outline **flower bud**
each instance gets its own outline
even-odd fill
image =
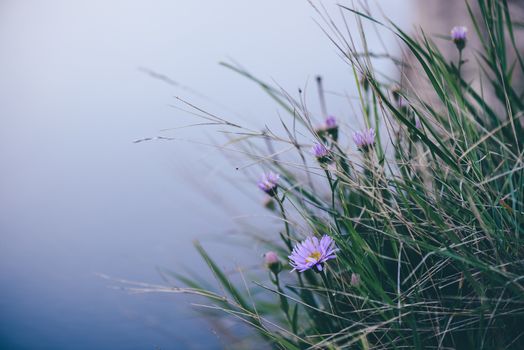
[[[275,275],[279,273],[281,271],[282,267],[282,266],[279,259],[277,254],[276,253],[272,251],[268,251],[268,252],[264,254],[264,258],[265,264]]]
[[[271,197],[275,197],[277,194],[278,182],[280,177],[279,175],[272,172],[268,172],[268,173],[263,174],[261,178],[258,183],[258,187],[267,194]]]
[[[326,129],[328,129],[337,128],[338,126],[336,119],[334,116],[328,116],[325,121],[325,125]]]
[[[335,117],[333,116],[329,116],[325,119],[324,123],[314,130],[318,137],[320,137],[322,141],[327,141],[330,136],[332,140],[337,141],[338,137],[338,133],[339,127]]]
[[[451,38],[452,40],[460,51],[463,50],[466,44],[467,40],[467,28],[464,26],[456,26],[452,28],[451,33]]]
[[[330,162],[329,151],[322,143],[316,143],[312,148],[311,153],[317,158],[318,162],[322,165],[324,165]]]
[[[375,141],[375,132],[373,128],[371,128],[366,130],[354,132],[353,135],[353,140],[359,150],[366,152],[370,150],[373,146]]]
[[[325,130],[331,137],[334,141],[337,141],[338,137],[338,131],[339,127],[335,117],[333,116],[328,116],[325,120],[324,128]]]

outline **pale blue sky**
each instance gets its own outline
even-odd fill
[[[249,191],[249,184],[216,150],[181,141],[132,144],[135,139],[159,134],[160,129],[183,125],[191,119],[171,107],[176,94],[206,108],[259,128],[278,121],[275,105],[255,86],[216,63],[232,58],[263,79],[272,80],[293,91],[321,73],[330,91],[351,91],[351,73],[313,19],[318,18],[308,3],[302,0],[229,1],[135,0],[3,0],[0,6],[0,164],[0,226],[1,230],[0,263],[0,342],[15,348],[53,349],[132,348],[183,348],[176,345],[193,338],[193,345],[217,344],[207,324],[197,330],[197,319],[181,322],[187,314],[186,299],[131,295],[108,288],[93,272],[102,272],[118,277],[159,282],[155,266],[178,268],[182,263],[199,271],[202,267],[191,247],[192,239],[221,235],[235,226],[232,216],[263,212],[257,203],[240,194],[213,174],[224,173]],[[205,100],[183,89],[170,87],[139,72],[137,67],[149,67],[210,97]],[[383,0],[378,2],[389,16],[404,24],[408,23],[408,0]],[[202,140],[213,134],[211,130],[187,129],[168,134],[181,139]],[[231,255],[227,247],[209,244],[226,265],[240,261],[242,254]],[[194,188],[215,188],[227,201],[227,205],[207,199]],[[344,101],[330,100],[331,113],[345,117],[349,115]],[[373,33],[369,33],[371,44],[376,43]]]

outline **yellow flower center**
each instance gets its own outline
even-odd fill
[[[317,262],[321,257],[321,253],[317,251],[315,251],[310,254],[306,260],[312,262]]]

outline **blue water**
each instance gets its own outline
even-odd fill
[[[159,284],[164,282],[155,269],[162,266],[181,272],[187,267],[200,273],[207,271],[192,247],[192,240],[200,238],[224,266],[231,267],[263,253],[258,247],[240,249],[227,244],[226,236],[242,219],[265,214],[259,203],[261,195],[234,166],[214,149],[183,140],[211,141],[216,129],[182,129],[163,134],[179,141],[133,144],[133,140],[159,134],[159,130],[195,122],[191,117],[169,106],[175,102],[173,96],[182,96],[203,107],[259,129],[278,120],[274,103],[248,81],[218,66],[217,62],[232,56],[266,80],[276,79],[285,88],[295,91],[316,73],[323,73],[331,90],[346,91],[352,74],[311,19],[315,14],[305,1],[201,1],[143,0],[127,1],[85,0],[53,0],[41,1],[3,0],[0,4],[0,274],[0,349],[210,349],[227,347],[227,340],[222,339],[212,324],[195,313],[189,302],[204,302],[179,295],[135,294],[111,287],[117,284],[99,277],[98,272],[114,277]],[[163,73],[221,103],[194,94],[181,87],[168,86],[141,73],[137,67],[147,67]],[[345,98],[330,98],[331,111],[342,118],[350,118]],[[339,78],[345,70],[347,79]]]

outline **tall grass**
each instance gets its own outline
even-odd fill
[[[357,48],[352,34],[334,24],[321,8],[318,12],[327,35],[353,70],[358,93],[363,125],[376,130],[374,144],[357,150],[351,137],[340,126],[335,133],[315,124],[302,95],[297,98],[252,76],[236,66],[226,65],[261,86],[290,116],[284,120],[284,134],[252,132],[199,110],[203,117],[230,129],[230,137],[245,153],[262,164],[262,168],[281,175],[277,189],[268,200],[268,209],[282,218],[281,232],[267,233],[263,244],[279,254],[279,263],[271,262],[267,273],[232,280],[197,242],[196,248],[213,273],[220,287],[211,290],[196,278],[176,275],[179,287],[166,288],[171,291],[193,293],[208,298],[208,307],[251,326],[258,335],[254,348],[299,349],[426,349],[524,349],[524,163],[523,96],[522,83],[512,79],[516,71],[524,71],[524,62],[515,45],[517,35],[506,0],[477,0],[482,16],[471,18],[474,24],[467,36],[480,36],[482,48],[475,51],[467,45],[460,53],[460,61],[454,62],[440,52],[431,37],[422,32],[410,36],[392,22],[378,20],[365,10],[341,6],[342,15],[358,22],[363,49]],[[367,51],[363,21],[393,33],[412,58],[406,62],[428,86],[429,92],[421,93],[403,76],[396,82],[377,74],[373,67],[372,53]],[[339,250],[336,259],[325,262],[323,271],[288,272],[291,248],[308,236],[331,236]],[[270,151],[284,146],[294,149],[296,156],[281,157],[258,146],[257,138],[271,143]],[[321,143],[328,149],[328,157],[318,162],[310,152],[313,143]],[[476,88],[460,74],[464,65],[477,67]],[[323,101],[322,82],[319,78],[318,87]]]

